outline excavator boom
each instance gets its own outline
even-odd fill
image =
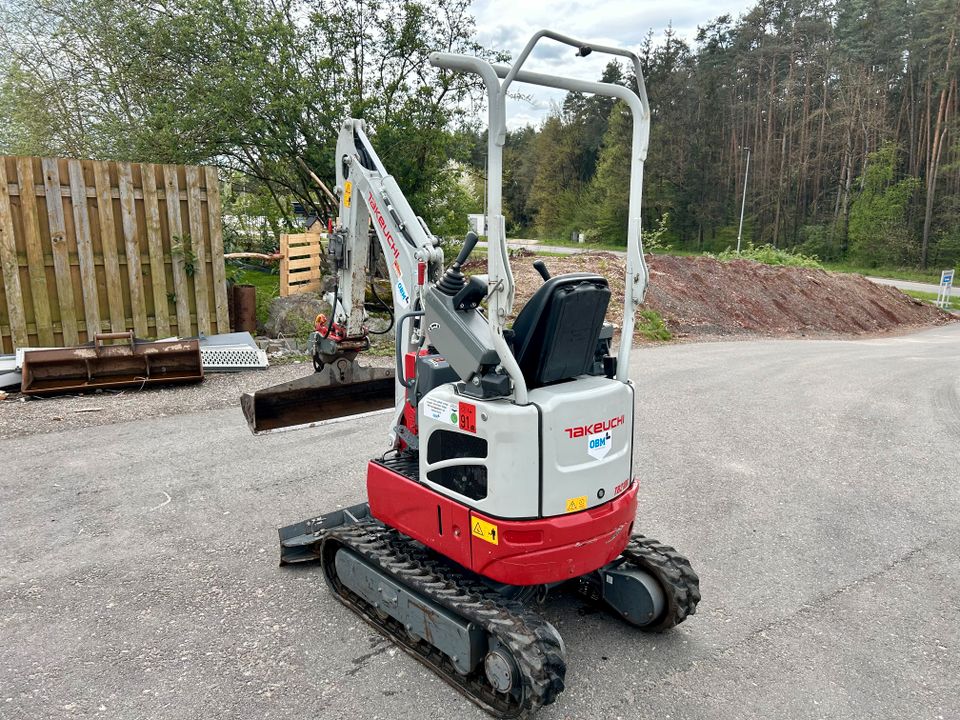
[[[370,227],[374,229],[387,265],[392,295],[392,317],[398,319],[418,304],[423,285],[440,273],[443,255],[422,219],[415,215],[394,179],[386,171],[367,136],[363,120],[347,119],[342,125],[337,145],[337,190],[340,200],[339,221],[327,241],[329,265],[336,270],[336,285],[329,297],[331,309],[327,324],[319,321],[309,340],[315,371],[313,375],[243,395],[240,401],[249,426],[257,434],[304,427],[393,407],[398,417],[406,391],[394,367],[367,367],[356,362],[356,355],[370,347],[364,320],[364,299],[368,280],[372,280],[373,268],[368,267]],[[401,352],[409,351],[420,338],[410,327],[405,338],[398,321],[396,343]]]

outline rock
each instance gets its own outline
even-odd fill
[[[303,293],[284,297],[273,298],[269,308],[268,317],[265,325],[266,333],[272,337],[286,337],[305,336],[314,329],[315,316],[322,313],[329,316],[330,304],[321,299],[320,295],[309,293]]]

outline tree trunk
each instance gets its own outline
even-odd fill
[[[956,25],[960,17],[960,3],[958,3],[954,26],[950,38],[944,75],[948,85],[941,90],[940,100],[936,122],[932,137],[932,143],[926,179],[926,200],[921,251],[921,267],[925,269],[928,263],[929,241],[937,179],[943,147],[948,131],[948,114],[954,89],[956,85],[956,80],[950,80],[950,71],[956,34]]]

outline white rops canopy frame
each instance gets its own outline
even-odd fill
[[[449,53],[433,53],[430,57],[431,64],[440,68],[478,74],[482,79],[487,90],[489,122],[487,174],[488,242],[489,322],[494,346],[513,383],[515,401],[520,405],[528,403],[527,387],[520,369],[504,338],[503,329],[514,302],[515,287],[508,256],[502,205],[503,148],[506,138],[506,101],[511,83],[518,82],[623,99],[631,111],[633,119],[630,175],[625,295],[622,332],[617,361],[617,380],[628,382],[630,353],[632,346],[636,310],[644,298],[649,276],[641,245],[641,209],[643,170],[649,139],[650,112],[641,66],[637,55],[624,49],[586,43],[549,30],[541,30],[531,38],[512,67],[491,64],[479,58]],[[548,38],[576,48],[580,57],[595,52],[628,58],[632,62],[637,81],[637,92],[622,86],[525,71],[521,67],[541,38]]]

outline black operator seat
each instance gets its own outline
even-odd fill
[[[594,364],[598,340],[611,294],[607,280],[598,274],[581,272],[550,277],[535,293],[519,313],[513,325],[513,350],[527,385],[531,389],[588,373]]]

